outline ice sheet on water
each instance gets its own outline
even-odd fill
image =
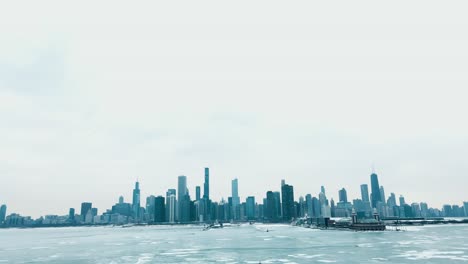
[[[401,257],[412,260],[417,260],[438,259],[442,259],[459,260],[468,261],[468,257],[467,259],[464,255],[464,251],[441,251],[434,249],[430,249],[432,250],[416,251],[415,250],[407,251],[397,257]]]
[[[368,263],[387,263],[410,262],[415,264],[433,262],[449,263],[459,261],[468,263],[468,246],[464,232],[467,226],[457,225],[417,227],[419,231],[366,233],[323,230],[315,230],[312,234],[309,229],[297,227],[264,224],[258,227],[274,231],[266,233],[251,225],[223,229],[216,232],[204,232],[196,228],[179,227],[149,228],[128,228],[124,229],[106,228],[76,228],[62,229],[24,230],[20,239],[14,232],[0,229],[0,260],[9,260],[1,263],[27,263],[34,260],[44,263],[69,263],[77,259],[82,263],[108,264],[113,263],[195,263],[247,263],[254,264],[263,263],[280,264],[293,262],[300,263]],[[70,247],[71,241],[76,242]]]

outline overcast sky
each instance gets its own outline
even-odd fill
[[[398,1],[328,2],[312,3],[308,1],[232,1],[188,2],[168,1],[161,3],[122,5],[115,2],[80,2],[75,6],[57,2],[29,2],[12,1],[0,4],[0,203],[8,204],[8,211],[24,215],[67,214],[70,207],[79,208],[82,201],[91,201],[101,212],[115,203],[122,194],[129,202],[135,179],[140,179],[143,200],[149,195],[163,195],[167,189],[177,187],[177,176],[186,174],[190,193],[194,196],[195,185],[202,185],[205,165],[211,169],[211,196],[216,200],[229,197],[231,180],[238,177],[241,199],[254,194],[259,202],[268,190],[279,190],[282,178],[294,186],[296,198],[307,193],[317,195],[322,184],[326,187],[328,197],[338,199],[338,188],[347,188],[350,199],[359,197],[359,184],[368,183],[373,163],[387,194],[403,194],[408,202],[428,201],[429,206],[439,207],[446,203],[459,204],[468,198],[468,102],[468,21],[466,1]]]

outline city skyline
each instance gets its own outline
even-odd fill
[[[381,205],[389,206],[390,211],[392,206],[402,206],[407,204],[412,207],[416,203],[418,208],[425,206],[426,214],[429,207],[438,209],[442,212],[448,204],[451,208],[452,204],[446,203],[439,207],[429,204],[425,200],[407,203],[403,194],[399,194],[399,205],[396,201],[396,194],[392,191],[387,198],[384,193],[384,186],[379,184],[378,176],[373,167],[368,183],[358,184],[360,193],[357,197],[350,197],[346,188],[342,187],[335,196],[326,191],[326,187],[322,185],[316,189],[316,194],[312,191],[303,194],[294,192],[294,187],[282,179],[279,186],[279,191],[275,189],[267,191],[263,197],[248,195],[244,197],[239,196],[239,183],[238,178],[231,179],[231,194],[214,201],[209,196],[210,184],[209,186],[210,168],[204,167],[204,196],[200,195],[200,186],[196,185],[192,188],[194,192],[190,192],[190,185],[187,176],[183,175],[177,177],[177,189],[168,188],[165,194],[165,199],[163,193],[152,193],[147,196],[145,206],[141,203],[140,182],[137,177],[135,183],[129,211],[135,220],[143,219],[144,214],[154,215],[156,206],[165,213],[149,219],[159,219],[159,222],[190,222],[194,213],[210,218],[210,214],[206,208],[210,208],[212,203],[229,202],[233,209],[231,217],[235,220],[241,220],[240,206],[245,206],[245,214],[252,215],[252,210],[258,210],[256,201],[262,201],[266,211],[270,211],[268,219],[287,220],[292,218],[297,212],[290,211],[297,202],[301,203],[306,202],[307,206],[312,206],[311,198],[329,207],[331,211],[327,214],[327,209],[321,208],[323,215],[334,216],[337,212],[349,217],[352,208],[379,208],[380,214],[388,214],[380,209]],[[93,207],[91,202],[82,202],[79,219],[84,222],[90,219],[106,209]],[[467,204],[466,200],[453,204],[453,206],[461,207],[462,212]],[[116,204],[112,207],[124,204],[125,196],[120,195]],[[2,205],[0,215],[5,220],[6,205]],[[201,201],[203,205],[195,204],[197,209],[192,209],[190,203]],[[69,212],[70,218],[74,213],[76,208],[70,208]],[[312,213],[317,209],[304,208]],[[172,202],[170,195],[178,198]],[[39,216],[54,215],[54,214],[47,213]],[[281,215],[276,215],[278,211],[282,211]],[[369,194],[369,186],[372,186]],[[268,207],[264,204],[268,201]],[[195,211],[188,213],[191,209]],[[14,211],[9,213],[19,213]],[[142,211],[146,208],[146,212]]]

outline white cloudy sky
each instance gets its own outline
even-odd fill
[[[262,198],[267,190],[279,190],[282,177],[295,187],[296,195],[317,194],[324,184],[329,196],[336,198],[338,189],[345,187],[351,197],[359,196],[359,184],[368,183],[373,162],[387,193],[405,194],[407,201],[426,201],[438,207],[445,203],[458,204],[468,199],[466,189],[468,182],[468,92],[468,19],[465,1],[320,2],[300,1],[287,2],[263,1],[149,2],[127,5],[116,2],[81,2],[74,6],[61,2],[12,2],[0,4],[0,202],[8,205],[9,211],[34,216],[45,214],[66,214],[69,207],[79,208],[81,201],[92,201],[101,211],[115,203],[120,194],[130,200],[134,179],[139,176],[143,196],[164,193],[166,189],[176,187],[177,175],[187,175],[190,192],[203,181],[203,166],[211,167],[212,196],[216,199],[229,196],[231,179],[238,177],[241,198],[251,195]]]

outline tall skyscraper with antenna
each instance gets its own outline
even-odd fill
[[[135,184],[135,187],[133,191],[132,208],[133,216],[136,221],[140,220],[140,194],[139,183],[138,178]]]
[[[211,202],[209,194],[209,184],[210,172],[208,167],[207,166],[204,170],[204,190],[202,204],[204,205],[202,206],[203,210],[202,215],[203,213],[203,219],[204,221],[208,221],[211,220]]]

